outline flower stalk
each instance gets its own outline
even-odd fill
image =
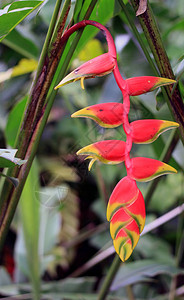
[[[84,26],[91,25],[100,29],[107,39],[108,47],[108,52],[89,61],[80,66],[65,77],[55,88],[56,89],[71,82],[81,79],[82,85],[85,78],[91,78],[104,75],[113,72],[116,81],[122,93],[123,99],[123,104],[107,103],[94,105],[83,109],[73,114],[72,117],[89,117],[102,126],[108,128],[122,126],[126,135],[126,141],[108,140],[95,143],[87,146],[79,150],[76,154],[83,155],[87,155],[86,159],[90,159],[89,170],[90,170],[94,162],[98,160],[103,163],[110,164],[125,163],[127,174],[116,186],[110,197],[107,209],[107,219],[110,223],[110,231],[113,241],[115,249],[122,261],[127,260],[130,256],[138,241],[145,224],[145,206],[143,197],[135,182],[140,181],[146,182],[162,175],[177,172],[174,168],[160,161],[143,157],[130,158],[130,153],[133,142],[138,143],[149,143],[154,141],[162,132],[173,127],[178,127],[178,123],[160,120],[140,120],[129,124],[130,96],[140,95],[151,91],[160,86],[167,85],[175,83],[175,80],[166,78],[155,77],[149,76],[137,77],[124,80],[121,75],[118,66],[117,61],[115,44],[109,31],[102,25],[94,21],[89,20],[79,22],[66,31],[63,38],[68,38],[70,34]]]

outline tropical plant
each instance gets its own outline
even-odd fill
[[[8,271],[0,267],[0,294],[5,295],[25,294],[26,299],[82,299],[102,299],[135,299],[174,299],[182,295],[183,263],[183,223],[181,215],[184,209],[182,202],[184,123],[183,86],[183,18],[180,0],[174,4],[169,0],[164,2],[136,0],[126,1],[98,0],[15,1],[3,0],[0,6],[0,17],[1,65],[4,70],[0,73],[1,91],[1,140],[0,167],[5,168],[1,173],[0,224],[0,237],[1,261]],[[114,247],[110,245],[110,239],[105,216],[106,205]],[[76,157],[75,152],[91,160],[88,167],[81,157]],[[92,277],[75,278],[84,273],[91,276],[90,269],[95,266]],[[82,91],[77,83],[65,87],[66,83],[81,80]],[[173,35],[181,36],[175,44],[170,41]],[[149,281],[159,276],[159,282],[153,286]],[[141,95],[158,88],[157,94]],[[178,175],[165,177],[159,175],[175,173],[177,169]],[[144,198],[146,205],[147,222],[144,228],[145,218]],[[170,129],[179,127],[171,133],[160,134]],[[161,28],[161,37],[155,19],[155,15]],[[75,70],[65,77],[69,67]],[[111,257],[115,251],[119,254],[112,261]],[[88,176],[86,172],[97,161]],[[178,223],[167,222],[177,217]],[[154,179],[150,184],[140,183]],[[16,242],[14,250],[12,245],[16,235]],[[80,122],[77,117],[88,118]],[[30,282],[32,286],[24,284],[25,280]],[[94,128],[92,120],[98,123]],[[157,101],[155,110],[154,95]],[[102,275],[108,273],[103,281]],[[28,74],[34,71],[34,77]],[[106,245],[105,249],[95,253]],[[17,150],[18,159],[14,157]],[[98,286],[99,280],[104,282]],[[81,61],[86,61],[79,67]]]

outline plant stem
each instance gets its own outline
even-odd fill
[[[116,254],[114,259],[109,270],[107,275],[104,281],[100,290],[100,292],[98,296],[98,300],[104,300],[106,296],[107,295],[111,284],[120,266],[122,262],[117,254]]]
[[[161,76],[168,78],[175,79],[173,71],[161,38],[160,33],[153,14],[153,13],[148,0],[147,5],[147,9],[144,14],[137,16],[144,32],[144,34],[147,40],[154,57],[157,65],[160,72]],[[174,118],[180,125],[179,129],[180,131],[180,137],[184,145],[184,106],[180,92],[177,86],[172,95],[172,88],[173,87],[169,86],[165,88],[166,92],[168,96],[167,103],[170,110]],[[131,3],[136,13],[139,4],[139,0],[130,0]]]
[[[126,288],[127,295],[129,300],[135,300],[135,298],[132,290],[132,286],[131,285],[127,285]]]
[[[58,16],[62,1],[63,0],[57,0],[53,14],[51,20],[47,34],[42,50],[40,57],[39,63],[37,69],[36,75],[34,81],[35,82],[37,80],[43,66],[44,61],[47,54],[51,39],[54,31],[55,25],[57,21]],[[69,4],[70,3],[66,4],[69,5]]]
[[[51,48],[44,61],[43,67],[35,86],[33,85],[31,92],[31,97],[25,115],[17,143],[18,155],[22,158],[28,159],[28,162],[20,168],[14,168],[13,170],[9,170],[9,176],[18,177],[20,182],[19,186],[15,189],[6,181],[3,187],[2,195],[0,201],[0,249],[2,249],[6,235],[13,217],[25,182],[37,150],[40,139],[45,126],[57,92],[55,91],[50,92],[49,88],[59,62],[65,44],[61,44],[62,36],[61,36],[69,9],[70,0],[66,0],[63,7],[60,19],[61,23],[59,29],[56,39]],[[69,49],[67,60],[65,60],[59,77],[64,76],[68,65],[75,49],[74,46]],[[92,0],[89,6],[85,17],[88,19],[90,15],[97,1],[98,0]],[[77,33],[74,39],[76,47],[82,33],[80,34]]]
[[[13,188],[11,184],[6,181],[4,184],[0,201],[0,248],[2,247],[6,234],[11,222],[23,188],[26,179],[34,157],[32,154],[33,152],[35,156],[36,151],[33,150],[37,148],[39,142],[35,137],[42,120],[44,111],[40,111],[41,105],[42,107],[43,98],[46,88],[45,86],[49,87],[48,81],[45,82],[47,70],[44,64],[42,70],[37,80],[36,79],[36,75],[29,97],[28,104],[19,134],[15,146],[18,150],[17,155],[28,160],[27,165],[26,163],[22,169],[17,167],[12,170],[10,169],[8,170],[8,174],[13,177],[18,177],[21,182],[17,188]],[[61,31],[64,27],[63,21],[65,22],[69,9],[70,0],[66,0],[63,9],[64,14]],[[47,41],[50,41],[51,30],[49,30],[48,35]],[[45,56],[45,50],[41,55]],[[39,59],[42,61],[42,58]],[[41,92],[44,90],[44,93]],[[45,59],[46,61],[49,59]]]

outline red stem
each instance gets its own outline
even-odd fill
[[[67,40],[70,36],[72,34],[76,31],[89,25],[93,26],[101,30],[105,37],[108,45],[108,51],[114,59],[115,57],[116,59],[116,48],[112,37],[110,33],[107,29],[106,27],[105,27],[101,24],[95,21],[89,20],[83,20],[69,28],[68,30],[67,28],[62,38],[62,43]]]
[[[62,43],[66,41],[70,36],[72,34],[76,31],[88,25],[94,26],[101,30],[105,37],[108,45],[108,52],[115,60],[115,67],[113,71],[115,79],[121,91],[122,91],[123,99],[124,112],[122,116],[123,123],[123,127],[126,135],[126,152],[125,165],[127,172],[127,176],[131,176],[132,163],[130,157],[130,153],[132,146],[132,140],[130,122],[129,124],[128,116],[130,108],[130,101],[128,87],[125,80],[122,77],[119,70],[117,62],[117,57],[115,44],[113,39],[109,31],[101,24],[95,21],[89,20],[83,20],[66,30],[62,38]]]

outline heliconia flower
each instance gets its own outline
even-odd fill
[[[130,126],[132,130],[131,137],[132,135],[133,142],[138,144],[145,143],[145,144],[150,143],[154,141],[158,138],[160,134],[172,128],[178,127],[179,125],[178,123],[170,121],[160,120],[152,119],[148,119],[146,120],[138,120],[131,123],[130,122]]]
[[[177,81],[171,79],[159,77],[149,76],[143,76],[139,77],[135,77],[126,79],[126,83],[128,88],[128,94],[132,96],[140,95],[145,93],[150,92],[157,88],[161,86],[172,84],[173,84]]]
[[[140,234],[144,228],[145,220],[145,206],[143,197],[141,192],[137,187],[135,180],[131,179],[130,177],[126,176],[117,184],[111,195],[107,208],[107,220],[110,221],[110,231],[113,241],[115,249],[122,261],[127,260],[130,256],[137,243],[139,239]]]
[[[110,103],[103,103],[90,106],[82,109],[74,113],[73,113],[71,117],[84,117],[89,118],[93,120],[99,124],[101,126],[107,128],[112,128],[117,127],[122,124],[122,115],[124,110],[123,108],[123,104],[121,103],[112,102]]]
[[[97,76],[103,76],[110,73],[114,69],[115,65],[115,60],[109,53],[105,53],[88,61],[80,66],[70,73],[64,78],[62,80],[55,88],[56,89],[60,88],[62,86],[71,82],[74,82],[78,80],[81,80],[81,85],[84,90],[84,86],[83,82],[85,78],[93,78]]]
[[[79,155],[88,155],[86,159],[91,159],[88,169],[90,170],[93,164],[96,160],[98,160],[103,163],[108,164],[117,164],[123,162],[125,158],[125,150],[126,144],[124,141],[118,140],[104,140],[106,141],[102,141],[91,144],[81,149],[76,153]]]
[[[167,164],[157,160],[143,157],[135,157],[137,158],[132,158],[132,170],[131,172],[132,178],[138,181],[141,181],[146,182],[156,178],[162,175],[168,174],[177,173],[176,169]]]

